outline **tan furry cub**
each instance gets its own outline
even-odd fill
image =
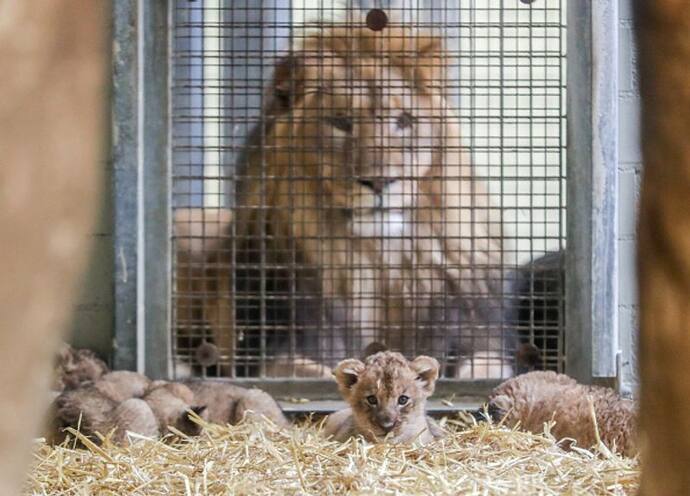
[[[443,431],[425,412],[426,399],[433,393],[439,370],[439,363],[433,358],[426,356],[420,356],[410,362],[398,352],[382,351],[367,357],[363,362],[356,359],[348,359],[339,363],[334,372],[340,392],[351,407],[331,414],[326,421],[324,430],[325,436],[332,436],[339,441],[344,441],[355,435],[361,435],[370,442],[386,440],[397,443],[417,441],[424,444],[443,435]]]

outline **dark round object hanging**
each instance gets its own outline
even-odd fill
[[[535,2],[537,0],[520,0],[521,3],[526,4],[531,4]]]
[[[216,365],[218,362],[220,355],[217,347],[211,343],[205,342],[199,345],[195,351],[195,357],[198,364],[204,367],[208,367]]]
[[[387,26],[388,22],[388,17],[384,10],[375,8],[369,11],[366,17],[366,23],[367,27],[373,31],[381,31]]]

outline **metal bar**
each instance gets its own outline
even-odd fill
[[[285,398],[298,398],[327,400],[341,398],[334,380],[322,379],[279,378],[275,379],[257,378],[236,378],[231,383],[245,387],[254,387],[259,388],[280,399]],[[436,383],[434,397],[454,397],[463,398],[467,397],[486,398],[487,393],[499,384],[500,380],[490,380],[480,379],[461,381],[450,379],[439,379]],[[219,381],[225,381],[225,379],[215,379]]]
[[[592,48],[596,56],[593,61],[593,119],[592,123],[593,155],[593,206],[592,230],[594,239],[592,272],[593,278],[592,292],[593,312],[593,377],[616,377],[616,357],[618,346],[618,258],[616,201],[618,197],[618,8],[618,1],[593,1]]]
[[[278,402],[282,410],[288,417],[314,414],[315,416],[326,415],[350,406],[344,401],[340,400],[325,400],[301,401],[297,402],[284,400]],[[450,417],[460,411],[472,410],[480,408],[485,401],[483,397],[462,396],[453,398],[452,402],[444,401],[432,398],[427,401],[425,410],[426,414],[435,417]]]
[[[142,128],[140,135],[142,139],[142,181],[139,186],[142,190],[143,223],[139,225],[139,236],[143,241],[143,298],[143,308],[139,307],[139,318],[143,317],[144,331],[145,374],[152,378],[167,378],[170,373],[170,247],[170,180],[168,142],[170,128],[168,116],[169,100],[169,56],[168,30],[169,22],[167,2],[142,2],[139,38],[142,44],[142,85],[139,89]]]
[[[115,369],[135,370],[137,366],[137,222],[137,198],[135,194],[138,185],[137,138],[138,133],[137,102],[137,35],[136,28],[137,0],[115,0],[113,4],[113,31],[112,134],[112,145],[114,222],[115,268],[114,291],[114,338],[113,365]]]
[[[169,127],[167,121],[168,83],[167,6],[163,3],[151,4],[134,0],[114,1],[114,42],[116,47],[113,58],[113,151],[115,222],[115,319],[114,368],[144,371],[152,377],[167,377],[169,350],[169,196],[170,192],[167,148]]]
[[[617,120],[616,55],[616,2],[600,0],[593,2],[568,2],[568,210],[567,221],[568,247],[566,261],[566,339],[567,373],[584,382],[591,382],[594,377],[609,377],[615,375],[617,289],[616,284],[616,228],[615,201],[617,190],[617,137],[615,132]]]

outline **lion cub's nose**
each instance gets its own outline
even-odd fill
[[[372,190],[378,194],[382,193],[385,188],[392,183],[396,182],[396,179],[387,178],[381,177],[370,177],[366,178],[358,178],[358,183]]]
[[[383,430],[387,433],[391,431],[395,425],[395,422],[393,421],[388,421],[386,422],[382,422],[380,425]]]
[[[394,418],[390,418],[386,417],[388,418],[379,418],[378,421],[379,426],[387,433],[391,431],[396,424],[396,419]]]

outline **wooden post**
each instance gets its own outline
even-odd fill
[[[640,422],[643,472],[641,495],[673,495],[690,494],[690,360],[690,4],[680,0],[658,0],[654,2],[639,0],[637,13],[643,107],[642,140],[645,164],[639,228],[639,251],[641,332],[640,345],[641,403]]]

